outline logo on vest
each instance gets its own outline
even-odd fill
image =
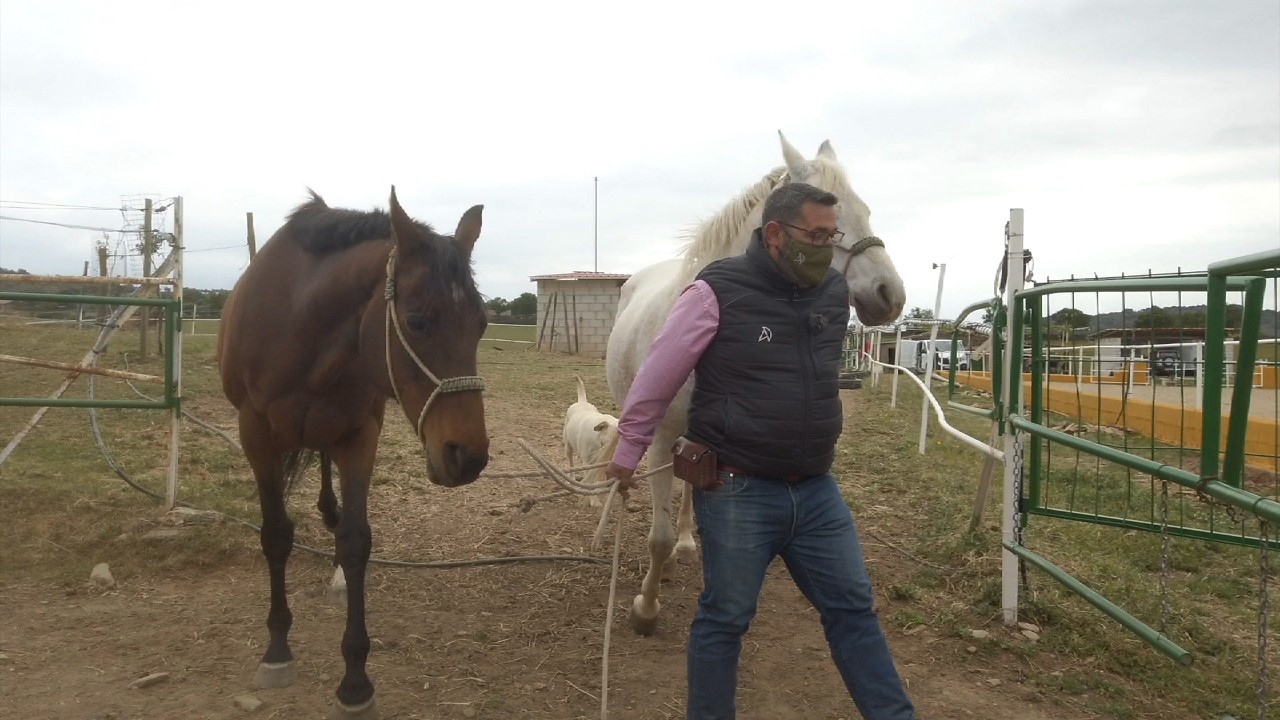
[[[771,342],[773,334],[771,329],[766,326],[762,326],[760,334],[758,338],[758,342]]]

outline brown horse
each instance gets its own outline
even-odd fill
[[[413,424],[426,452],[427,478],[450,488],[474,481],[488,462],[488,441],[481,395],[483,381],[476,374],[478,344],[487,322],[471,269],[471,252],[480,233],[482,205],[463,214],[454,237],[445,237],[406,216],[392,188],[389,213],[330,209],[314,191],[258,253],[229,296],[223,316],[217,357],[225,395],[239,411],[240,438],[257,483],[262,513],[261,544],[270,573],[269,644],[254,679],[259,688],[285,687],[297,679],[296,663],[287,642],[292,619],[286,595],[285,572],[295,533],[284,499],[316,450],[321,454],[321,485],[318,506],[326,525],[335,533],[336,559],[347,580],[347,624],[342,643],[345,671],[330,718],[375,718],[374,689],[365,670],[369,647],[364,608],[364,575],[371,547],[366,501],[387,399],[395,398]],[[338,466],[341,509],[332,486],[330,462]]]

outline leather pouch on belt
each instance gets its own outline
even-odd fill
[[[712,489],[724,483],[718,479],[718,461],[716,451],[704,444],[692,441],[682,436],[672,445],[673,461],[673,469],[675,476],[687,482],[695,488],[702,490]]]

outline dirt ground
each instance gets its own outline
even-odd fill
[[[255,691],[251,677],[266,644],[267,576],[255,533],[232,525],[197,525],[183,531],[194,538],[220,533],[234,537],[226,557],[186,572],[137,571],[106,592],[9,572],[0,586],[0,716],[17,720],[127,720],[147,718],[322,718],[343,671],[339,647],[345,614],[323,596],[331,571],[327,560],[295,551],[288,571],[294,623],[290,640],[301,671],[297,684],[284,690]],[[559,561],[441,570],[372,566],[369,573],[368,622],[372,645],[369,667],[383,718],[600,718],[602,644],[609,584],[609,565]],[[550,553],[587,554],[607,561],[611,548],[589,551],[598,513],[578,498],[540,502],[527,514],[513,507],[520,498],[552,491],[548,480],[485,480],[454,490],[425,485],[407,421],[397,414],[386,429],[371,506],[375,557],[426,561]],[[974,641],[925,625],[906,630],[886,628],[901,673],[924,720],[1082,720],[1095,717],[1076,696],[1064,701],[1028,679],[1072,667],[1052,667],[1053,658],[970,651]],[[778,563],[772,570],[742,656],[738,717],[761,720],[859,718],[830,659],[817,617]],[[681,566],[663,589],[659,631],[652,638],[633,635],[625,617],[644,571],[649,497],[641,490],[627,515],[609,661],[609,717],[618,720],[653,720],[684,717],[686,635],[702,582],[698,563]],[[544,379],[496,362],[482,369],[492,380],[486,408],[495,451],[490,471],[529,469],[533,464],[514,442],[520,436],[558,462],[562,408],[572,401],[572,374],[589,375],[592,399],[616,413],[604,396],[603,367],[562,365]],[[912,569],[912,561],[864,535],[866,555],[882,608],[912,601],[889,597],[883,589]],[[295,516],[311,518],[300,526],[299,540],[328,548],[331,544],[314,519],[314,477],[292,499]],[[162,512],[140,496],[129,521],[137,534],[153,527]],[[205,397],[192,402],[202,416],[230,429],[230,408]],[[866,411],[863,391],[845,390],[845,409],[851,419]],[[85,571],[103,559],[121,562],[110,544],[82,558]],[[151,673],[168,673],[166,681],[132,690],[129,683]],[[251,713],[236,703],[246,693],[265,704]],[[564,399],[560,404],[529,402],[532,392]],[[901,524],[883,523],[880,533],[912,532]],[[242,484],[251,493],[248,477],[225,477],[222,482]],[[993,621],[991,635],[1013,635]]]

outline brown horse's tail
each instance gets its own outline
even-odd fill
[[[302,477],[314,462],[316,451],[304,449],[297,449],[286,454],[284,462],[284,496],[287,497],[292,491],[298,479]]]

